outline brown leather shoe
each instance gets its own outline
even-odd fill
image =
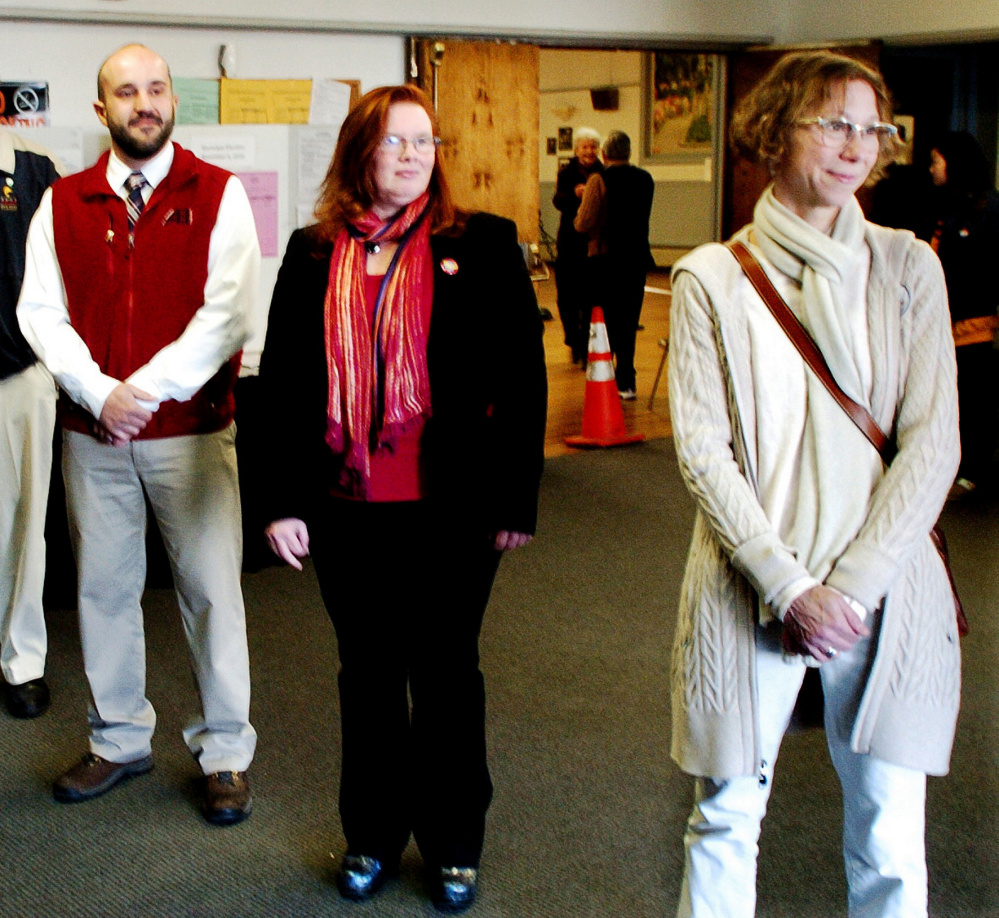
[[[53,793],[56,800],[64,803],[81,802],[95,798],[107,792],[120,782],[131,777],[147,773],[153,768],[153,759],[151,754],[136,760],[123,763],[112,762],[88,751],[82,759],[54,782]]]
[[[207,821],[214,825],[224,826],[233,825],[243,821],[250,816],[252,809],[252,798],[246,772],[223,771],[207,775],[205,779],[202,801],[202,810]]]

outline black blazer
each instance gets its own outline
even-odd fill
[[[585,260],[587,256],[588,234],[577,232],[574,227],[574,220],[582,200],[575,193],[576,186],[580,184],[585,185],[590,174],[604,172],[604,165],[598,160],[589,172],[584,172],[577,157],[573,156],[557,174],[556,189],[552,201],[554,205],[561,213],[557,234],[558,258]]]
[[[428,341],[428,361],[432,414],[426,425],[421,449],[427,473],[428,498],[488,531],[535,532],[547,406],[547,387],[541,321],[533,288],[511,221],[488,214],[473,214],[460,236],[433,236],[434,294]],[[274,289],[260,368],[260,383],[266,413],[275,431],[265,448],[268,483],[265,497],[267,521],[294,516],[307,521],[321,503],[335,474],[336,460],[325,443],[328,379],[325,350],[324,303],[330,267],[331,245],[317,243],[314,233],[307,229],[292,234]],[[446,259],[458,267],[452,274],[441,269]]]
[[[606,186],[606,206],[601,236],[607,240],[607,255],[616,262],[639,265],[644,271],[655,267],[649,240],[651,211],[654,195],[654,182],[650,173],[629,163],[606,167],[602,175]]]

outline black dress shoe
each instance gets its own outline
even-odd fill
[[[4,689],[6,705],[9,713],[14,717],[24,719],[37,717],[45,713],[50,704],[50,692],[44,678],[38,678],[18,685],[14,685],[4,682]]]
[[[352,901],[364,901],[375,895],[382,887],[389,873],[389,869],[384,862],[372,857],[361,855],[346,854],[342,859],[336,873],[336,885],[341,896]]]
[[[453,913],[462,912],[471,907],[475,900],[477,889],[477,870],[473,868],[441,867],[433,880],[431,895],[432,902],[439,911]]]

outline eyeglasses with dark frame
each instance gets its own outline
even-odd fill
[[[387,152],[401,155],[408,144],[417,154],[425,155],[435,150],[441,143],[441,138],[429,135],[422,135],[412,138],[408,138],[394,134],[387,134],[382,137],[380,144],[381,149]]]
[[[876,122],[866,125],[854,123],[842,116],[835,118],[815,117],[800,120],[796,123],[801,126],[817,125],[824,146],[840,150],[856,137],[861,143],[868,144],[877,143],[879,146],[897,136],[898,132],[897,126],[883,122]]]

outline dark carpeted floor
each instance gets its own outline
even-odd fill
[[[552,460],[545,476],[541,533],[532,545],[504,561],[481,643],[488,686],[492,766],[496,788],[481,876],[479,918],[663,918],[674,910],[682,858],[681,837],[692,785],[668,759],[667,667],[675,604],[692,517],[691,503],[680,483],[670,440]],[[66,806],[52,801],[49,783],[85,749],[86,691],[73,611],[50,613],[52,710],[38,721],[20,722],[0,713],[0,918],[307,918],[331,916],[411,918],[436,914],[424,898],[418,852],[410,846],[399,878],[371,903],[356,906],[340,900],[331,884],[334,853],[343,847],[336,814],[338,733],[333,634],[310,573],[268,568],[244,577],[254,678],[253,718],[261,739],[251,775],[256,797],[255,815],[240,827],[213,829],[196,814],[195,768],[178,733],[195,700],[173,596],[168,590],[149,590],[146,605],[149,694],[159,714],[155,770],[90,803]],[[951,777],[930,781],[928,834],[932,914],[938,918],[999,916],[999,688],[999,531],[995,504],[949,509],[944,519],[974,632],[965,640],[965,700]],[[838,790],[819,733],[788,738],[761,844],[759,916],[845,916],[839,844]]]

